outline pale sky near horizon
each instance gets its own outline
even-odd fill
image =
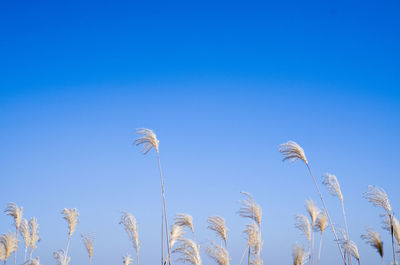
[[[243,190],[252,193],[263,209],[264,264],[292,264],[291,249],[296,242],[306,245],[306,240],[294,227],[294,216],[305,212],[305,200],[311,198],[321,207],[318,196],[305,166],[300,163],[282,163],[278,145],[292,139],[303,147],[318,181],[326,171],[337,175],[343,191],[351,238],[358,244],[362,265],[372,265],[380,262],[378,254],[359,237],[369,225],[383,235],[386,264],[392,259],[389,234],[382,229],[380,210],[371,206],[362,196],[368,185],[378,185],[388,192],[395,215],[400,211],[399,177],[400,81],[400,34],[399,3],[395,1],[369,1],[309,2],[301,4],[294,2],[195,2],[147,3],[94,1],[59,3],[44,1],[23,3],[0,2],[0,127],[0,176],[2,183],[1,210],[11,201],[23,206],[25,217],[37,216],[42,237],[34,256],[39,256],[43,264],[56,264],[51,253],[66,246],[67,226],[61,215],[62,208],[78,208],[80,221],[71,243],[71,265],[89,264],[80,236],[83,232],[96,234],[94,264],[102,265],[121,264],[123,254],[136,255],[119,221],[122,211],[131,212],[138,220],[142,265],[159,263],[161,193],[155,152],[143,156],[134,144],[136,128],[153,128],[160,141],[160,157],[165,175],[167,208],[170,224],[177,212],[193,215],[197,240],[200,244],[204,265],[214,264],[203,251],[215,235],[206,229],[208,216],[220,215],[226,218],[229,229],[228,244],[232,265],[238,264],[246,243],[243,233],[247,221],[237,215]],[[329,231],[323,242],[321,265],[340,265],[339,253]],[[321,186],[334,222],[343,226],[340,203]],[[0,233],[13,231],[11,217],[0,214]],[[23,261],[22,246],[17,260]]]

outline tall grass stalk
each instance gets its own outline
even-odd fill
[[[137,258],[137,265],[139,265],[139,245],[138,226],[135,218],[132,214],[125,212],[123,212],[123,214],[121,218],[120,224],[123,224],[124,227],[126,232],[127,233],[130,240],[133,244],[134,249],[136,250]]]
[[[344,264],[346,264],[346,260],[343,254],[342,248],[341,248],[339,240],[328,211],[324,200],[321,192],[314,176],[312,172],[306,157],[303,149],[296,143],[292,141],[289,141],[289,142],[282,144],[279,146],[279,150],[284,156],[283,161],[290,160],[288,161],[294,162],[298,160],[302,160],[305,163],[308,170],[312,178],[316,188],[318,194],[323,205],[324,210],[328,218],[330,226],[334,235],[340,254],[343,260]]]
[[[20,232],[24,242],[25,247],[24,250],[24,263],[26,262],[26,258],[28,246],[30,245],[30,234],[28,221],[25,219],[24,218],[21,222],[20,228]]]
[[[18,240],[14,233],[8,232],[10,233],[4,234],[0,237],[0,244],[2,244],[4,248],[4,265],[6,265],[6,263],[10,255],[14,252],[15,256],[18,249]]]
[[[68,223],[68,235],[66,247],[65,252],[62,253],[62,257],[64,257],[64,261],[62,265],[68,264],[69,260],[67,263],[69,249],[71,237],[74,232],[79,221],[78,216],[80,215],[79,214],[76,208],[70,209],[64,208],[62,212],[63,216],[63,217]],[[56,252],[55,257],[61,257],[61,252]]]
[[[6,210],[5,208],[5,213],[10,216],[13,217],[14,221],[15,229],[16,227],[16,232],[15,232],[17,243],[18,241],[18,234],[21,222],[22,222],[23,214],[23,207],[19,207],[14,203],[9,203],[7,206]],[[17,254],[15,251],[14,256],[14,265],[16,265],[16,262]]]
[[[30,256],[29,260],[32,260],[32,255],[37,246],[36,245],[39,240],[40,240],[39,235],[39,226],[35,217],[32,217],[29,222],[30,238]]]
[[[89,259],[89,264],[91,265],[92,263],[93,254],[94,250],[93,242],[94,240],[94,236],[90,234],[86,234],[88,235],[81,235],[83,243],[88,253]]]
[[[317,265],[321,264],[320,263],[320,258],[322,246],[322,240],[324,233],[325,230],[328,225],[328,221],[325,213],[323,212],[319,212],[316,223],[315,230],[320,232],[320,241],[318,254]]]
[[[394,218],[390,202],[386,193],[383,189],[375,186],[368,186],[368,190],[364,193],[364,197],[376,207],[382,208],[385,212],[385,213],[388,218],[389,231],[390,231],[392,243],[393,258],[394,262],[392,263],[396,264],[395,248],[394,241],[394,233],[393,218]]]
[[[143,145],[142,153],[146,154],[153,148],[156,150],[158,165],[161,183],[162,191],[163,212],[165,224],[165,230],[167,244],[168,256],[169,264],[171,264],[170,254],[170,248],[168,228],[167,214],[166,207],[165,192],[165,188],[161,165],[159,153],[159,141],[156,136],[154,132],[149,129],[143,128],[141,129],[137,129],[136,133],[143,136],[137,139],[133,142],[137,145]],[[164,245],[163,240],[163,235],[162,237],[162,251],[161,264],[163,264],[163,249]],[[162,225],[163,228],[163,222]]]

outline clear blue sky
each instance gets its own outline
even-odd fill
[[[230,230],[228,243],[233,265],[237,265],[246,242],[242,233],[246,221],[236,215],[243,190],[252,193],[263,208],[264,264],[291,264],[291,248],[295,242],[307,243],[294,226],[294,214],[304,213],[304,201],[309,198],[319,201],[304,165],[283,163],[276,146],[292,139],[302,145],[318,178],[325,172],[336,173],[341,183],[348,214],[351,238],[358,244],[364,265],[380,262],[374,250],[361,241],[360,236],[366,226],[371,226],[383,233],[387,262],[391,256],[389,236],[381,228],[379,210],[372,208],[362,196],[369,184],[379,185],[388,192],[395,212],[400,210],[399,178],[400,80],[400,5],[398,1],[308,1],[234,2],[197,1],[167,2],[137,1],[1,1],[0,7],[0,175],[2,186],[0,208],[13,201],[25,207],[25,217],[37,216],[42,239],[36,252],[44,264],[55,264],[51,252],[65,247],[67,226],[61,215],[62,208],[78,208],[81,220],[71,244],[72,265],[87,264],[87,257],[80,238],[80,233],[95,232],[95,265],[121,264],[123,255],[134,252],[122,227],[118,224],[121,210],[132,212],[137,218],[140,228],[142,265],[159,263],[160,187],[154,151],[144,157],[132,143],[138,126],[152,128],[159,136],[161,160],[165,171],[168,216],[171,220],[176,212],[193,214],[198,241],[205,245],[215,236],[205,229],[207,216],[218,214],[225,217]],[[339,264],[338,253],[331,234],[327,234],[321,260],[327,265]],[[339,205],[335,198],[326,197],[336,223],[342,224]],[[2,233],[12,229],[10,217],[1,215],[0,228]],[[212,264],[202,251],[205,265]]]

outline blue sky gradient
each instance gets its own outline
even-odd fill
[[[171,222],[175,213],[185,212],[193,215],[198,241],[205,246],[216,237],[206,227],[206,217],[213,215],[225,216],[230,231],[228,243],[233,265],[238,264],[246,242],[242,232],[247,221],[236,215],[242,190],[251,192],[263,209],[264,264],[290,264],[293,243],[307,243],[294,226],[294,214],[305,213],[305,200],[311,198],[319,204],[318,197],[304,165],[283,163],[277,145],[293,139],[303,146],[316,176],[329,172],[337,175],[342,186],[352,239],[358,244],[363,265],[375,264],[380,261],[374,250],[359,239],[367,225],[381,231],[385,244],[385,256],[388,264],[391,256],[389,235],[381,229],[380,211],[372,207],[361,195],[370,183],[383,187],[390,196],[395,214],[400,209],[399,178],[400,80],[400,25],[398,1],[340,1],[330,2],[310,1],[300,4],[295,1],[267,2],[144,2],[130,1],[4,2],[0,2],[0,145],[0,177],[3,185],[0,208],[13,201],[25,207],[25,217],[37,216],[42,239],[36,252],[43,264],[56,264],[51,253],[66,246],[67,226],[61,215],[62,208],[78,208],[81,220],[71,244],[71,264],[87,264],[88,260],[80,237],[80,233],[96,233],[94,264],[105,265],[121,263],[123,255],[134,251],[119,221],[121,210],[132,212],[138,220],[141,243],[141,264],[158,264],[161,196],[155,153],[143,156],[133,144],[136,128],[143,127],[154,129],[160,141],[160,155],[165,174],[168,217]],[[341,262],[332,235],[328,232],[322,252],[322,264],[335,265]],[[335,223],[342,224],[340,204],[323,189]],[[3,215],[0,219],[1,233],[12,230],[10,217]],[[205,265],[212,263],[202,250]]]

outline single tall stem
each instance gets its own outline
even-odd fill
[[[161,164],[160,162],[159,153],[157,149],[157,157],[159,169],[161,182],[162,183],[162,187],[163,203],[164,211],[165,227],[166,231],[165,231],[167,243],[168,254],[169,260],[168,258],[169,264],[171,264],[170,253],[170,247],[168,229],[167,214],[166,210],[165,193],[164,182],[162,174]]]
[[[136,251],[137,255],[137,265],[139,265],[139,254],[138,253],[139,251],[138,250]]]
[[[390,219],[391,234],[392,244],[393,254],[394,264],[396,264],[395,251],[394,238],[393,223],[393,217],[390,213],[389,217]]]
[[[26,263],[26,258],[27,250],[27,246],[25,246],[24,260],[24,263]]]
[[[248,265],[250,265],[250,248],[249,246],[248,255]]]
[[[321,193],[318,185],[312,172],[310,167],[309,166],[307,162],[306,165],[311,176],[313,180],[322,203],[326,214],[327,216],[336,241],[342,258],[344,262],[345,265],[346,263],[346,261],[343,255],[342,249],[341,249],[337,235],[334,227],[332,222],[328,211],[324,200]]]
[[[163,203],[162,206],[162,215],[161,230],[161,265],[163,265],[164,260],[163,253],[163,239],[164,235],[163,231],[164,219],[164,212]]]
[[[382,258],[382,265],[386,265],[384,263],[384,259],[382,255],[381,260]]]
[[[17,251],[15,251],[14,254],[14,265],[16,265]],[[18,227],[16,227],[16,237],[18,243]]]
[[[322,240],[323,234],[321,231],[320,241],[319,250],[317,262],[317,265],[319,265],[320,261],[320,258],[322,246]]]
[[[311,230],[312,235],[311,244],[311,257],[310,264],[313,265],[314,251],[314,229],[313,231],[314,226],[312,226],[312,232]]]
[[[242,262],[244,258],[246,251],[249,246],[247,246],[243,252],[239,265],[241,265]]]
[[[69,234],[67,241],[66,250],[64,256],[64,263],[65,265],[68,256],[68,252],[70,243],[71,235]]]

